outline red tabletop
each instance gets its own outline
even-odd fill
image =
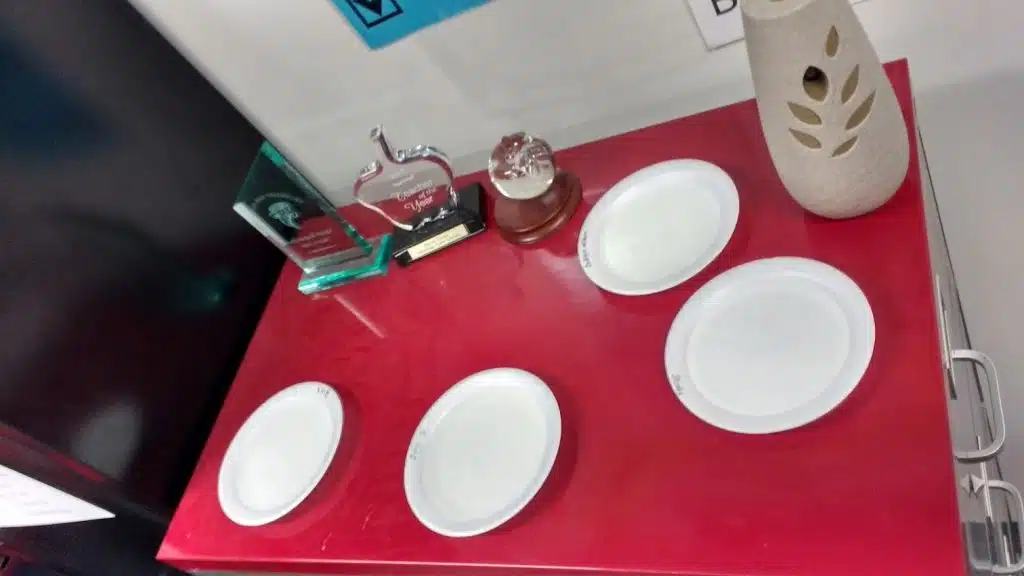
[[[562,571],[727,575],[963,574],[964,567],[917,153],[912,151],[909,178],[892,201],[871,215],[847,221],[826,221],[804,212],[788,197],[771,163],[751,101],[558,152],[560,165],[583,179],[585,202],[568,226],[532,249],[508,245],[494,230],[389,275],[307,298],[297,291],[298,268],[285,268],[158,555],[179,568],[338,574],[492,572],[515,574]],[[851,396],[829,415],[800,429],[772,435],[741,435],[716,429],[693,417],[672,394],[663,368],[663,346],[672,318],[696,289],[721,272],[754,259],[783,255],[815,258],[841,269],[860,285],[873,307],[878,334],[870,368]],[[563,442],[553,471],[536,499],[508,524],[478,537],[454,539],[434,534],[416,520],[405,499],[402,481],[407,446],[420,417],[448,387],[476,371],[505,365],[539,374],[555,392],[563,417]],[[718,164],[736,180],[742,205],[738,227],[725,252],[697,277],[667,292],[643,298],[604,293],[586,279],[576,258],[576,241],[583,219],[602,193],[623,177],[647,165],[674,158],[698,158]],[[347,419],[341,448],[324,480],[304,503],[280,521],[258,528],[236,527],[220,511],[216,494],[217,471],[231,438],[248,415],[274,392],[306,379],[334,385],[345,397]],[[887,67],[909,125],[914,126],[908,66],[904,61]]]

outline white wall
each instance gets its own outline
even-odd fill
[[[328,0],[132,0],[257,126],[334,194],[348,189],[359,167],[373,158],[366,134],[375,123],[383,122],[398,145],[434,143],[455,159],[490,149],[503,133],[523,129],[548,137],[557,146],[741,99],[750,94],[746,55],[741,43],[707,54],[685,0],[557,0],[498,0],[377,52],[369,52]],[[857,8],[884,58],[911,56],[918,89],[925,90],[978,76],[1024,56],[998,51],[999,43],[1018,30],[1009,13],[1024,16],[1020,0],[871,0]],[[463,171],[483,168],[482,155],[458,162]],[[563,135],[560,129],[598,121],[595,125]]]
[[[384,122],[397,144],[435,143],[455,159],[460,172],[482,169],[488,151],[502,134],[523,128],[565,146],[735,101],[751,95],[745,50],[741,43],[707,54],[684,0],[499,0],[377,52],[369,52],[327,0],[132,0],[256,125],[342,200],[359,167],[373,156],[366,136],[373,123]],[[1024,3],[1020,0],[871,0],[856,9],[883,59],[910,57],[921,124],[974,344],[992,354],[1001,366],[1011,413],[1024,405],[1024,355],[1017,350],[1024,319],[1024,272],[1019,253],[1024,244],[1024,112]],[[1004,460],[1012,480],[1024,485],[1024,416],[1011,421],[1011,442]]]

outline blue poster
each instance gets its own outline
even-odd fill
[[[376,49],[390,44],[415,32],[483,4],[489,0],[332,0],[371,49]]]

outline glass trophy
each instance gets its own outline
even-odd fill
[[[354,184],[353,193],[357,202],[388,221],[393,227],[392,254],[398,264],[404,266],[484,231],[486,227],[482,212],[483,186],[473,184],[457,191],[453,184],[453,172],[447,157],[437,148],[422,145],[407,149],[393,149],[385,137],[383,127],[377,126],[371,131],[370,138],[379,149],[380,157],[362,170]]]
[[[339,215],[333,204],[304,177],[269,142],[264,142],[250,170],[234,205],[234,210],[290,258],[304,272],[297,288],[303,293],[310,294],[369,277],[386,274],[391,239],[390,234],[368,240]]]

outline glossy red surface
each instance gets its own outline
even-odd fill
[[[559,164],[583,179],[584,204],[569,224],[532,249],[509,245],[493,230],[404,270],[396,267],[386,276],[309,298],[296,292],[298,269],[286,267],[158,556],[183,568],[313,573],[524,573],[574,569],[602,573],[849,575],[962,574],[964,567],[916,152],[906,183],[891,202],[873,214],[850,221],[826,221],[804,212],[788,197],[772,167],[751,101],[559,152]],[[726,269],[754,259],[782,255],[813,257],[842,269],[862,287],[873,307],[878,331],[874,356],[862,383],[838,409],[806,427],[775,435],[744,436],[715,429],[692,416],[674,397],[663,370],[663,345],[672,317],[699,286]],[[445,539],[417,523],[406,502],[401,481],[407,445],[422,414],[448,387],[473,372],[499,366],[521,367],[546,379],[559,400],[564,422],[562,447],[551,478],[522,514],[494,532],[467,539]],[[674,289],[649,297],[621,297],[603,292],[586,280],[574,253],[580,224],[600,195],[621,178],[653,162],[688,157],[713,161],[731,174],[740,189],[741,213],[737,231],[723,254],[699,276]],[[281,521],[258,529],[233,526],[221,512],[215,495],[218,466],[232,436],[250,412],[272,394],[293,383],[313,379],[329,382],[345,394],[348,414],[343,445],[324,481],[307,501]],[[887,68],[912,125],[909,72],[905,62]]]

